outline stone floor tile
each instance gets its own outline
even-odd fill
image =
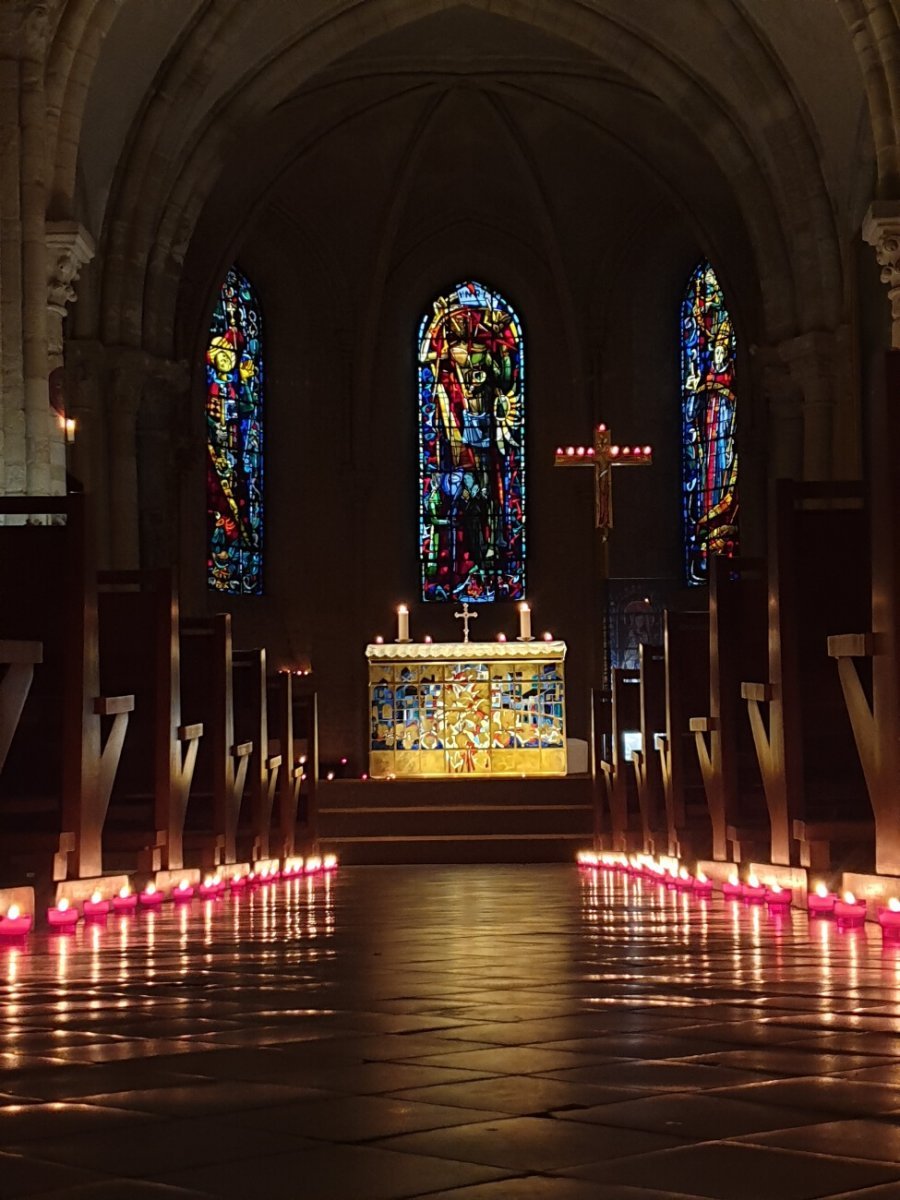
[[[748,1103],[700,1093],[665,1093],[591,1108],[557,1112],[552,1114],[559,1119],[593,1123],[630,1129],[638,1129],[703,1141],[737,1137],[746,1134],[810,1125],[823,1120],[823,1114],[819,1112]]]
[[[236,1119],[250,1127],[261,1128],[271,1132],[282,1131],[311,1139],[338,1142],[365,1142],[410,1132],[447,1128],[489,1119],[502,1119],[508,1114],[412,1101],[386,1096],[350,1096],[342,1095],[307,1103],[288,1105],[251,1112],[241,1112]]]
[[[429,1055],[415,1060],[416,1065],[450,1067],[493,1074],[511,1074],[522,1075],[564,1070],[582,1066],[599,1066],[622,1056],[611,1055],[581,1055],[530,1045],[495,1047],[489,1049],[469,1050]]]
[[[394,1092],[396,1097],[410,1100],[491,1110],[517,1115],[540,1114],[572,1106],[577,1118],[577,1110],[638,1097],[643,1093],[634,1090],[586,1085],[576,1085],[536,1076],[500,1076],[466,1083],[442,1085]]]
[[[174,1117],[221,1113],[244,1113],[259,1108],[279,1107],[308,1100],[330,1098],[331,1094],[318,1089],[300,1088],[268,1083],[201,1080],[188,1085],[153,1089],[137,1089],[90,1097],[89,1103],[120,1110],[128,1109],[143,1113]]]
[[[123,1178],[117,1178],[51,1192],[42,1192],[34,1196],[33,1200],[209,1200],[210,1193],[184,1189],[163,1184]]]
[[[651,1190],[617,1185],[607,1186],[582,1181],[544,1176],[514,1178],[489,1184],[455,1190],[451,1192],[431,1193],[416,1200],[694,1200],[688,1197],[668,1191]]]
[[[810,1077],[791,1079],[773,1079],[733,1088],[719,1089],[717,1094],[753,1103],[812,1109],[824,1113],[842,1114],[856,1117],[882,1114],[900,1111],[900,1087],[868,1081],[860,1082],[839,1076]]]
[[[547,1171],[565,1166],[649,1152],[680,1144],[680,1139],[660,1134],[617,1129],[605,1129],[594,1125],[556,1121],[550,1118],[508,1117],[504,1119],[392,1138],[380,1143],[384,1148],[483,1163],[516,1171]]]
[[[758,1082],[759,1075],[750,1071],[690,1062],[666,1060],[641,1062],[629,1059],[597,1066],[542,1072],[542,1076],[570,1083],[588,1083],[602,1086],[639,1088],[646,1091],[681,1091],[720,1088]]]
[[[101,1107],[94,1104],[66,1103],[55,1102],[6,1106],[0,1109],[0,1145],[6,1146],[71,1136],[81,1136],[101,1133],[116,1137],[124,1127],[153,1125],[157,1119],[146,1113],[129,1112],[108,1104]],[[0,1196],[4,1195],[0,1184]],[[143,1136],[150,1136],[147,1130]]]
[[[39,1194],[97,1180],[97,1173],[62,1165],[39,1161],[23,1155],[0,1151],[0,1195],[5,1200]]]
[[[258,1195],[264,1180],[266,1200],[353,1200],[395,1200],[502,1179],[510,1173],[487,1166],[410,1154],[395,1153],[375,1147],[362,1147],[341,1145],[309,1149],[299,1153],[245,1159],[239,1162],[213,1165],[159,1176],[161,1181],[194,1188],[230,1200],[242,1195]]]
[[[699,1145],[572,1169],[559,1173],[600,1183],[659,1187],[663,1180],[668,1189],[715,1200],[810,1200],[828,1195],[830,1189],[866,1186],[900,1180],[900,1166],[889,1167],[879,1163],[786,1151],[732,1142],[708,1142]]]
[[[824,1154],[834,1154],[889,1163],[900,1163],[900,1122],[895,1118],[882,1119],[833,1121],[815,1124],[802,1128],[786,1129],[766,1133],[756,1132],[740,1139],[743,1143],[752,1143]]]

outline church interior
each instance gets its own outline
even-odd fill
[[[292,1200],[792,1200],[900,1198],[900,108],[900,0],[0,0],[0,766],[0,1198],[196,1200],[252,1188]]]

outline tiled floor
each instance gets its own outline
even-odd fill
[[[701,1197],[723,1200],[900,1199],[900,951],[882,947],[878,930],[843,933],[797,914],[779,920],[761,908],[684,898],[644,885],[581,876],[574,867],[344,868],[333,879],[279,884],[251,896],[111,921],[68,937],[33,936],[25,949],[0,947],[0,1200],[152,1200],[252,1196],[275,1200],[625,1200]]]

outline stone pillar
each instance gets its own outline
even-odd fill
[[[99,566],[110,567],[112,560],[109,525],[110,498],[107,461],[105,397],[107,368],[105,351],[99,342],[70,340],[65,345],[66,402],[68,414],[76,420],[76,438],[69,451],[69,464],[72,475],[93,498],[92,513]]]
[[[841,361],[843,339],[837,331],[811,331],[781,344],[779,350],[782,360],[787,364],[792,379],[802,394],[803,438],[803,479],[808,480],[830,480],[834,473],[834,448],[836,405],[838,385],[849,386],[849,364]]]
[[[82,267],[94,256],[94,243],[87,231],[76,222],[48,222],[46,229],[47,263],[47,335],[48,371],[51,376],[63,365],[63,327],[68,304],[76,300],[74,284]],[[70,405],[64,381],[62,393],[63,404],[55,406],[50,432],[51,458],[51,494],[63,494],[66,490],[66,476],[68,449],[66,419],[78,420],[70,410]]]
[[[187,363],[153,359],[148,361],[148,374],[137,419],[137,442],[139,531],[142,567],[172,566],[178,562],[181,496],[179,470],[183,457],[183,430],[188,424],[190,370]]]
[[[863,239],[875,249],[877,262],[881,267],[881,279],[888,289],[888,296],[891,308],[892,326],[891,349],[900,349],[900,202],[890,201],[872,203],[866,215],[862,229]]]
[[[802,397],[800,390],[777,349],[771,348],[758,351],[758,359],[761,385],[766,404],[768,431],[768,452],[769,474],[772,479],[780,478],[801,479],[803,475],[803,443],[804,439]]]
[[[109,490],[109,519],[111,564],[114,569],[131,569],[139,566],[139,536],[136,420],[148,371],[148,357],[140,350],[120,349],[109,353],[109,373],[107,378],[106,399]]]

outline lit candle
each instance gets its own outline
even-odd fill
[[[175,903],[185,903],[191,900],[194,894],[194,890],[187,879],[182,879],[172,893],[172,898]]]
[[[698,870],[693,883],[693,890],[695,894],[701,897],[711,897],[713,888],[711,880],[701,871]]]
[[[323,869],[326,871],[332,871],[336,869],[338,865],[338,860],[336,854],[332,853],[324,855],[323,862]]]
[[[397,609],[398,621],[398,642],[404,642],[409,641],[409,620],[408,609],[405,604],[401,604]]]
[[[519,604],[520,628],[519,640],[532,640],[531,619],[531,610],[527,603]]]
[[[50,907],[47,911],[47,921],[53,927],[59,929],[72,929],[79,919],[80,914],[76,908],[71,907],[68,898],[62,897],[55,907]]]
[[[0,919],[0,939],[18,938],[23,937],[30,931],[32,924],[32,916],[28,914],[22,914],[20,906],[12,904]]]
[[[322,859],[318,856],[313,856],[306,859],[305,866],[305,872],[308,874],[316,873],[322,869]]]
[[[842,926],[849,927],[862,926],[865,922],[867,911],[867,900],[857,900],[852,892],[846,891],[840,899],[836,899],[834,909],[834,915],[837,923]]]
[[[162,904],[165,895],[156,887],[155,883],[150,882],[139,896],[140,904],[144,907],[156,907]]]
[[[235,873],[231,878],[229,886],[232,892],[245,890],[244,889],[248,886],[249,876],[248,874],[241,874]]]
[[[137,905],[137,898],[136,894],[132,893],[130,887],[126,884],[120,890],[117,896],[113,897],[112,904],[114,912],[127,912],[134,911]]]
[[[766,889],[755,875],[751,874],[742,887],[741,894],[744,899],[751,902],[762,902],[766,897]]]
[[[86,920],[105,920],[108,914],[110,906],[108,901],[105,901],[99,891],[95,890],[89,900],[84,901],[83,910],[84,916]]]
[[[823,882],[819,882],[816,886],[814,891],[809,893],[807,899],[807,906],[809,914],[813,916],[831,916],[834,912],[836,897],[831,893]]]
[[[201,897],[209,899],[217,897],[222,889],[221,879],[216,875],[207,875],[199,886],[198,890]]]
[[[722,889],[724,896],[735,898],[742,896],[742,885],[737,873],[733,872],[725,882]]]
[[[877,915],[878,921],[882,929],[884,936],[893,940],[900,938],[900,901],[895,897],[891,897],[886,906],[879,906]],[[2,929],[2,923],[0,923],[0,929]]]
[[[791,888],[784,888],[776,882],[772,882],[766,888],[766,893],[765,897],[767,905],[777,908],[784,908],[788,907],[792,904],[793,894]]]
[[[675,883],[676,889],[680,891],[693,891],[694,881],[685,867],[680,867]]]

